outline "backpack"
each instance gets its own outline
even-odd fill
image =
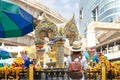
[[[78,57],[80,56],[78,55],[72,55],[71,58],[71,60],[69,64],[69,71],[81,71],[82,69],[82,65],[80,61],[82,59]],[[79,60],[78,61],[74,61],[77,57]]]
[[[83,76],[82,69],[82,65],[80,61],[82,59],[78,57],[80,56],[76,55],[72,55],[71,58],[72,59],[70,63],[69,64],[69,72],[70,70],[69,74],[70,78],[75,79],[81,79]],[[77,57],[79,60],[78,61],[74,61]]]

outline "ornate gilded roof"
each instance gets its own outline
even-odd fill
[[[64,36],[69,39],[71,46],[73,42],[73,41],[78,40],[79,34],[77,27],[75,23],[74,14],[72,18],[68,23],[67,23],[63,29]]]
[[[43,18],[39,23],[37,27],[35,29],[36,40],[37,39],[36,41],[38,42],[42,40],[44,40],[45,37],[48,37],[50,39],[54,38],[54,36],[56,36],[58,32],[57,26],[52,22],[49,20],[45,13],[43,13],[42,18]]]
[[[36,36],[37,40],[35,41],[40,42],[42,39],[43,41],[45,37],[49,37],[47,38],[52,39],[56,37],[57,36],[61,36],[69,39],[71,46],[73,42],[74,41],[79,39],[79,33],[77,27],[75,23],[74,14],[71,20],[65,24],[61,26],[59,26],[50,21],[48,17],[47,17],[45,13],[43,13],[42,18],[43,18],[39,23],[35,30],[36,30],[35,34],[36,32]]]

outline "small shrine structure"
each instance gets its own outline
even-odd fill
[[[64,68],[64,53],[65,55],[64,49],[64,45],[66,38],[69,40],[70,44],[71,46],[73,42],[74,41],[79,39],[79,35],[77,27],[75,23],[74,16],[72,18],[66,25],[60,27],[56,26],[57,25],[50,21],[50,19],[46,16],[47,15],[43,13],[42,18],[43,18],[39,23],[37,27],[35,29],[35,39],[36,49],[37,63],[43,67],[41,68]]]

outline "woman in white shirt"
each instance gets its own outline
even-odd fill
[[[69,68],[69,63],[70,63],[70,61],[72,61],[73,57],[72,55],[78,55],[74,57],[74,61],[80,61],[82,66],[82,70],[84,70],[85,71],[87,68],[88,65],[87,65],[87,61],[86,59],[85,56],[82,55],[81,45],[79,41],[75,41],[75,42],[73,42],[73,46],[70,49],[71,50],[71,55],[67,57],[66,66],[67,68]],[[85,78],[84,78],[84,74],[83,74],[83,77],[80,79],[79,80],[85,80]],[[71,80],[76,80],[76,79],[71,79]],[[79,59],[81,59],[79,60]],[[77,76],[77,75],[76,75]],[[78,80],[78,79],[77,80]]]

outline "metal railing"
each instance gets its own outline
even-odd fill
[[[91,71],[89,68],[85,73],[85,79],[88,80],[101,80],[101,70]]]
[[[13,70],[6,69],[2,70],[0,70],[0,79],[6,80],[10,79],[21,80],[70,80],[69,72],[68,69],[64,68],[57,68],[51,69],[53,68],[40,70],[34,69],[33,70],[33,65],[31,66],[28,67],[30,68],[21,68],[18,72],[16,68],[16,72],[13,68]],[[89,69],[85,71],[85,75],[83,76],[85,76],[85,80],[120,80],[120,74],[114,74],[110,71],[106,72],[108,71],[102,71],[102,69],[97,70],[93,71],[95,70],[92,70]]]
[[[70,80],[69,73],[69,71],[65,69],[59,68],[60,69],[57,68],[55,69],[48,69],[40,71],[34,70],[34,80],[38,79],[43,80]]]

